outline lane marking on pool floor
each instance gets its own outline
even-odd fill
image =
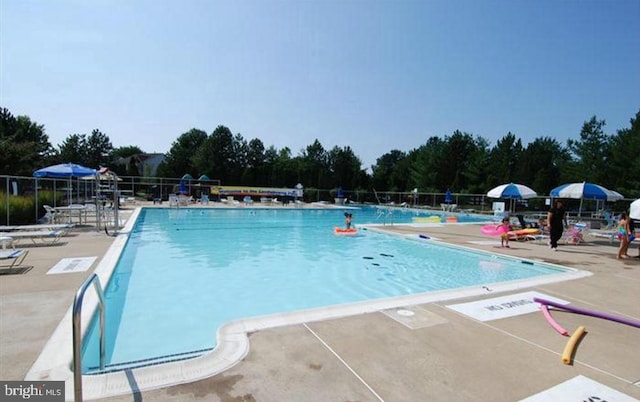
[[[351,373],[355,375],[358,380],[381,402],[385,402],[383,398],[350,366],[346,361],[339,356],[337,352],[332,349],[326,342],[305,323],[302,325],[315,337],[344,365]]]

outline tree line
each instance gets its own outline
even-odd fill
[[[640,197],[640,109],[630,121],[629,128],[620,128],[613,134],[604,133],[606,122],[594,116],[583,123],[578,138],[570,139],[564,144],[549,136],[540,137],[525,145],[517,135],[509,132],[493,145],[484,137],[456,130],[450,135],[429,137],[420,147],[406,151],[394,149],[380,156],[369,174],[360,159],[349,146],[326,149],[317,139],[293,156],[291,148],[266,147],[258,137],[247,141],[240,133],[234,135],[229,128],[220,125],[210,133],[194,128],[178,136],[173,143],[157,173],[158,177],[180,177],[189,172],[194,178],[204,174],[227,185],[292,187],[301,182],[307,188],[332,189],[340,187],[348,191],[410,191],[416,187],[421,192],[443,192],[448,189],[455,193],[480,194],[497,185],[512,182],[528,185],[540,194],[548,194],[551,189],[563,183],[589,181],[615,190],[630,198]],[[117,163],[118,159],[142,153],[142,149],[134,145],[114,147],[106,134],[97,129],[88,134],[71,134],[60,144],[54,147],[50,142],[44,126],[33,121],[27,116],[13,116],[7,108],[0,108],[0,166],[2,174],[31,176],[34,170],[51,164],[72,162],[91,167],[108,166],[121,175],[139,176],[138,171],[126,171]]]

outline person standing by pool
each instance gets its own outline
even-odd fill
[[[503,232],[501,236],[501,247],[503,247],[510,248],[509,243],[509,234],[508,232],[512,230],[512,228],[510,224],[510,220],[508,217],[504,217],[500,226],[499,227]]]
[[[555,201],[555,205],[549,211],[547,217],[547,224],[549,225],[550,235],[550,248],[555,251],[557,251],[558,241],[562,236],[564,228],[568,226],[565,209],[564,209],[562,200],[559,199]]]
[[[626,258],[629,257],[628,253],[628,249],[630,242],[631,231],[629,219],[628,220],[626,212],[622,212],[619,221],[618,220],[617,236],[620,240],[620,244],[617,256],[618,259]]]

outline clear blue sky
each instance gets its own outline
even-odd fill
[[[520,1],[405,0],[237,1],[190,0],[178,1],[146,0],[0,0],[0,104],[16,115],[26,115],[44,126],[52,144],[57,147],[69,134],[88,134],[96,127],[109,136],[114,146],[137,145],[147,152],[167,152],[179,135],[195,127],[211,133],[217,125],[225,125],[248,140],[255,138],[278,148],[289,146],[294,155],[318,138],[325,148],[350,145],[367,168],[392,148],[408,151],[425,143],[429,137],[451,135],[456,129],[489,139],[492,145],[510,131],[527,143],[540,136],[554,136],[561,142],[578,137],[583,122],[594,115],[607,121],[606,133],[629,127],[629,121],[640,108],[640,0]]]

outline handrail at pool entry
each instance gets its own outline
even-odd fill
[[[73,364],[74,386],[74,401],[83,401],[82,392],[82,345],[81,318],[82,304],[87,288],[93,284],[99,299],[100,319],[100,368],[104,370],[105,362],[105,311],[104,294],[97,274],[93,273],[83,284],[76,293],[73,305]]]

